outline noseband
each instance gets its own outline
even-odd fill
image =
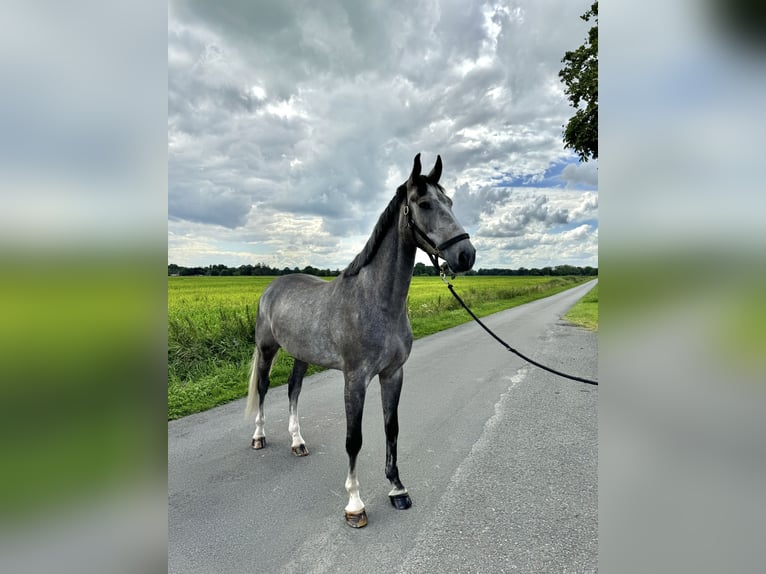
[[[416,224],[411,215],[409,207],[409,201],[404,206],[404,214],[407,219],[407,224],[428,246],[431,250],[425,249],[422,245],[418,245],[429,257],[438,275],[440,275],[445,272],[448,267],[446,260],[442,253],[443,250],[461,241],[470,237],[468,233],[459,234],[445,241],[438,245],[433,242],[423,230]],[[438,261],[439,256],[445,260],[445,269],[440,268]]]

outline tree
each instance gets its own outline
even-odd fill
[[[558,76],[565,85],[565,91],[572,106],[576,111],[564,128],[564,147],[569,148],[576,152],[582,162],[587,162],[589,158],[598,159],[598,3],[596,0],[581,18],[585,21],[595,20],[595,25],[590,28],[586,42],[574,51],[567,51],[561,61],[565,64]]]
[[[431,266],[426,266],[423,262],[419,262],[415,264],[413,271],[413,276],[435,276],[435,269]]]

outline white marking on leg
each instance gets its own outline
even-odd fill
[[[408,494],[408,492],[406,488],[397,489],[399,488],[394,488],[389,492],[389,496],[397,496],[401,495]]]
[[[259,405],[258,411],[256,415],[255,421],[256,427],[253,435],[253,439],[265,438],[264,425],[264,418],[263,407]]]
[[[288,429],[292,440],[291,449],[305,444],[305,441],[301,435],[297,406],[293,409],[292,405],[289,410],[289,416]]]
[[[355,471],[349,473],[345,483],[345,487],[349,495],[349,501],[345,509],[346,512],[357,514],[364,510],[364,504],[360,498],[359,489],[359,483]]]

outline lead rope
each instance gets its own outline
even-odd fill
[[[491,330],[479,319],[459,296],[455,291],[453,285],[446,279],[446,262],[441,269],[435,265],[443,282],[447,285],[448,289],[459,303],[480,326],[491,336],[508,350],[529,363],[549,372],[562,377],[587,384],[597,386],[598,382],[594,380],[567,374],[542,364],[526,356],[509,345]],[[451,277],[454,279],[455,275],[451,273]]]
[[[419,228],[410,215],[409,204],[405,203],[403,210],[408,226],[427,243],[434,253],[419,245],[422,250],[427,254],[435,269],[454,297],[476,322],[491,336],[507,349],[529,363],[549,372],[568,379],[597,386],[599,382],[588,379],[567,374],[542,364],[526,356],[509,345],[486,326],[472,311],[458,295],[446,277],[448,270],[452,279],[456,278],[446,262],[440,267],[438,261],[442,249],[459,241],[470,237],[467,233],[461,234],[437,246],[424,231]]]

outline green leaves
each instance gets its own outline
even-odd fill
[[[586,21],[595,20],[595,26],[591,27],[585,43],[575,50],[566,52],[561,62],[566,65],[558,74],[565,87],[565,91],[572,106],[576,111],[564,128],[563,140],[565,148],[570,148],[578,154],[581,162],[598,158],[598,2],[594,2],[591,7],[581,18]]]

